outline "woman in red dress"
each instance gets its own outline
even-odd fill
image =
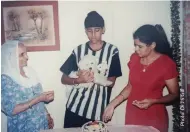
[[[129,74],[129,80],[127,85],[115,99],[111,101],[107,107],[104,112],[103,119],[105,122],[109,121],[112,117],[115,108],[121,103],[128,98],[126,109],[126,117],[125,124],[152,126],[156,128],[161,132],[168,132],[168,116],[165,104],[173,101],[179,97],[179,93],[178,80],[177,81],[178,74],[175,62],[171,58],[172,52],[165,33],[161,25],[155,25],[157,26],[149,25],[144,25],[137,29],[133,35],[135,49],[135,53],[131,55],[128,65],[130,71]],[[165,86],[168,88],[169,94],[165,96],[162,95],[163,89]]]

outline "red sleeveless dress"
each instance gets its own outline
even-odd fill
[[[165,85],[165,80],[171,79],[177,77],[178,75],[175,62],[167,56],[166,55],[162,55],[147,67],[145,72],[143,72],[143,70],[144,66],[140,63],[140,58],[137,54],[133,53],[128,64],[130,70],[129,77],[130,82],[132,86],[132,89],[130,95],[129,95],[127,104],[126,109],[126,113],[125,124],[141,125],[152,126],[156,128],[162,132],[168,132],[168,116],[166,108],[164,104],[157,104],[153,105],[147,109],[140,109],[133,105],[131,103],[135,100],[141,100],[150,98],[154,99],[157,98],[161,98],[162,96],[163,89]]]

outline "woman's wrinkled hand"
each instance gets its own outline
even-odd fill
[[[103,121],[105,122],[109,122],[107,121],[111,120],[112,117],[114,112],[114,107],[113,106],[109,104],[104,111],[103,116]]]
[[[143,99],[145,100],[138,101],[136,100],[131,103],[141,109],[147,109],[152,105],[153,105],[155,100],[153,99]]]
[[[53,100],[54,98],[54,91],[50,91],[46,92],[43,92],[39,97],[40,101],[43,102],[47,102],[47,103]]]
[[[54,123],[53,118],[49,115],[51,114],[47,114],[48,124],[49,129],[53,129],[54,125]]]
[[[94,78],[94,76],[93,72],[86,70],[81,70],[78,72],[78,76],[79,76],[77,80],[79,84],[80,83],[86,83],[93,82]]]

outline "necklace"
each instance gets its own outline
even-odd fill
[[[143,64],[143,70],[141,71],[146,72],[147,70],[147,69],[151,63],[153,63],[157,58],[158,57],[154,57],[154,58],[150,60],[150,61],[145,64]]]
[[[147,69],[149,65],[143,65],[143,70],[141,71],[146,72]]]

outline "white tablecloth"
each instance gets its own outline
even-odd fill
[[[108,126],[108,132],[159,132],[158,130],[153,127],[149,126],[145,126],[129,125],[124,125],[126,126],[122,125],[116,125],[112,126]],[[60,129],[44,130],[40,132],[82,132],[82,129],[80,128],[69,128],[65,129]]]

